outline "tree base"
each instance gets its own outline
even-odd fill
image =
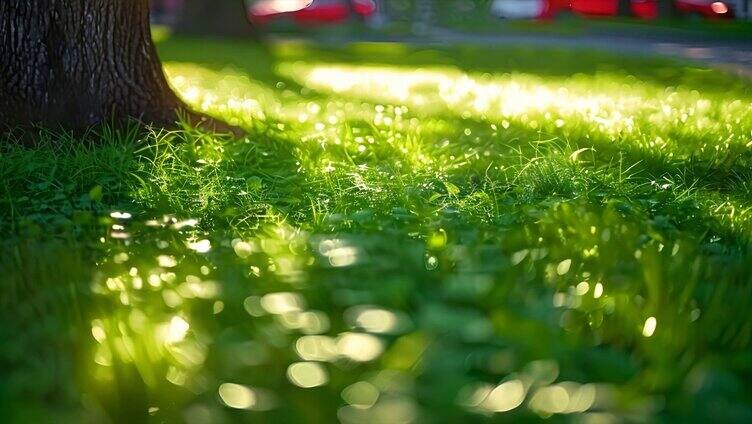
[[[181,121],[185,121],[190,126],[206,131],[221,134],[231,134],[236,138],[243,138],[248,134],[240,127],[231,125],[219,119],[211,117],[207,115],[188,110],[183,116],[180,121],[174,121],[173,124],[178,126]]]
[[[134,120],[145,125],[176,128],[178,118],[183,117],[204,130],[231,133],[239,137],[243,131],[219,120],[193,111],[173,93],[165,76],[152,39],[149,22],[149,0],[0,0],[0,123],[0,128],[37,127],[62,128],[84,134],[92,127],[104,124],[124,125]]]

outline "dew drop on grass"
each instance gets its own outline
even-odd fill
[[[596,298],[596,299],[601,297],[603,293],[603,286],[601,282],[597,283],[594,289],[593,297]]]
[[[442,249],[446,246],[447,240],[447,235],[445,229],[439,229],[438,231],[431,235],[429,239],[427,244],[430,249]]]
[[[571,259],[567,259],[560,262],[557,267],[557,274],[561,276],[564,275],[569,272],[572,263]]]
[[[181,317],[177,316],[174,316],[167,325],[165,337],[165,342],[170,343],[175,343],[183,340],[187,333],[190,328],[189,324]]]
[[[438,266],[439,263],[438,258],[432,255],[427,255],[426,259],[425,260],[425,265],[427,270],[435,270]]]
[[[169,268],[175,267],[177,265],[177,261],[174,257],[167,255],[161,255],[157,257],[157,261],[160,267]]]
[[[119,219],[124,220],[130,219],[132,216],[130,213],[124,212],[115,211],[110,214],[111,217],[115,219]]]
[[[253,391],[249,387],[231,383],[223,383],[218,390],[220,398],[223,402],[223,403],[229,407],[237,409],[251,409],[256,402],[256,397]]]
[[[378,389],[370,383],[365,381],[359,381],[347,387],[342,391],[341,396],[348,404],[360,409],[367,409],[372,407],[377,401],[380,394]]]
[[[129,256],[126,252],[122,252],[117,254],[113,257],[113,261],[117,264],[122,264],[129,260]]]
[[[651,316],[651,317],[647,318],[644,324],[642,334],[646,337],[651,337],[654,333],[656,329],[657,325],[657,321],[656,318]]]
[[[249,243],[240,240],[236,240],[232,245],[233,249],[237,256],[244,259],[250,256],[254,252],[253,246]]]
[[[511,259],[512,266],[517,265],[523,261],[528,255],[529,254],[529,250],[525,249],[524,250],[518,251],[512,254]]]
[[[698,318],[699,319],[701,313],[700,309],[699,309],[696,308],[691,311],[690,318],[691,322],[695,322]]]
[[[384,344],[379,338],[370,334],[351,332],[341,333],[336,342],[337,352],[344,357],[356,362],[369,362],[374,360],[380,356],[384,350]]]
[[[287,370],[287,375],[290,382],[299,387],[304,388],[311,388],[321,386],[327,383],[329,379],[329,375],[325,368],[321,364],[314,362],[297,362],[289,366]]]
[[[525,398],[526,393],[524,384],[519,380],[512,380],[503,383],[493,389],[481,404],[481,408],[493,412],[505,412],[513,410],[522,404]]]
[[[187,245],[190,249],[195,251],[199,253],[206,253],[210,251],[212,246],[211,247],[211,242],[209,240],[203,239],[205,240],[200,240],[195,242],[191,242],[187,243]]]

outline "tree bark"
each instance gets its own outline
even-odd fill
[[[151,37],[149,22],[149,0],[0,0],[0,125],[6,129],[18,126],[39,125],[81,130],[103,123],[122,124],[132,119],[160,126],[174,126],[179,114],[196,121],[212,124],[211,120],[190,110],[170,89]]]
[[[178,33],[189,35],[207,35],[227,37],[246,37],[254,38],[258,37],[258,33],[248,18],[248,7],[245,0],[186,0],[183,11],[176,29]]]
[[[674,0],[658,0],[658,14],[659,18],[666,19],[671,19],[675,18],[677,14],[674,2]]]
[[[618,0],[617,12],[617,16],[630,17],[634,14],[632,14],[631,4],[631,0]]]

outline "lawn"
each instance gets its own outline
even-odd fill
[[[689,19],[663,20],[642,20],[631,18],[585,18],[565,13],[552,20],[506,20],[495,18],[484,10],[472,12],[468,16],[448,11],[438,13],[438,23],[441,27],[466,33],[503,34],[525,34],[552,35],[569,37],[584,36],[619,36],[627,38],[642,37],[649,39],[674,40],[702,42],[712,41],[721,42],[749,42],[752,38],[752,22],[727,20],[719,21]]]
[[[0,414],[4,422],[345,422],[533,422],[545,417],[557,422],[749,422],[752,415],[752,97],[749,82],[719,72],[666,60],[528,48],[493,49],[467,46],[426,49],[397,44],[358,44],[332,49],[294,42],[270,45],[171,38],[158,46],[173,86],[191,105],[248,129],[248,138],[237,140],[188,128],[181,131],[97,130],[85,137],[41,130],[32,149],[6,139],[0,146],[0,339]]]

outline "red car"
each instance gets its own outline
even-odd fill
[[[619,12],[619,0],[571,0],[570,7],[574,13],[587,16],[617,16]],[[630,0],[630,6],[631,12],[634,16],[645,19],[650,19],[658,16],[658,5],[657,0]]]
[[[353,15],[366,18],[376,13],[376,4],[374,0],[256,0],[249,8],[249,17],[252,22],[258,25],[264,25],[280,18],[292,19],[295,23],[306,25],[338,23],[344,21]]]
[[[583,16],[617,16],[619,12],[619,0],[494,0],[491,5],[491,14],[500,18],[509,19],[539,19],[544,20],[552,18],[563,12],[570,11]],[[676,0],[673,5],[679,14],[701,16],[709,18],[734,18],[734,11],[728,0]],[[658,0],[630,0],[631,15],[643,19],[650,19],[657,18],[659,9]]]
[[[677,0],[673,3],[676,9],[680,14],[704,16],[710,18],[732,18],[734,15],[733,10],[730,4],[724,1],[708,0]],[[571,0],[570,7],[572,11],[578,14],[589,16],[614,16],[618,15],[619,0]],[[645,19],[650,19],[658,17],[658,0],[631,0],[631,11],[634,16]]]
[[[689,15],[693,14],[716,18],[734,18],[734,12],[733,8],[730,4],[723,1],[703,0],[682,0],[675,3],[676,9],[681,13]]]

